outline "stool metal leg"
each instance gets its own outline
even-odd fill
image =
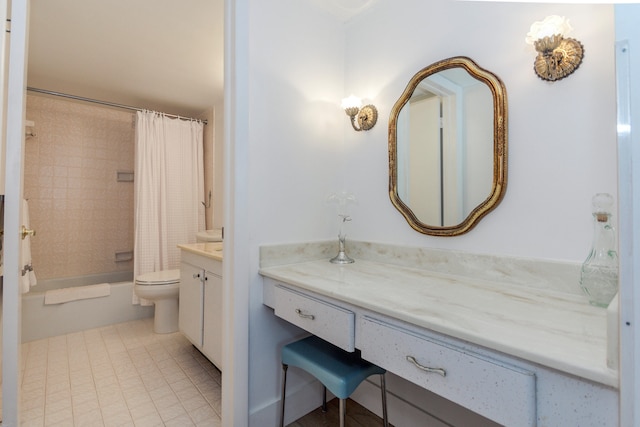
[[[323,385],[323,397],[322,412],[325,413],[327,412],[327,404],[326,395],[327,391],[326,386]]]
[[[340,422],[340,427],[345,427],[346,407],[346,399],[339,399],[339,406],[340,418],[339,416]]]
[[[385,374],[381,374],[380,376],[381,386],[382,401],[383,419],[383,423],[384,427],[388,427],[388,421],[387,406],[386,385]]]
[[[283,372],[282,388],[281,399],[281,408],[280,427],[284,427],[285,405],[286,383],[288,365],[284,364],[282,364]]]

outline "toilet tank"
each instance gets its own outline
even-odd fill
[[[223,239],[223,233],[222,229],[213,229],[209,230],[201,231],[196,233],[196,242],[200,243],[209,242],[221,242]]]

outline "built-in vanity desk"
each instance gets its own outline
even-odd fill
[[[364,358],[407,380],[503,425],[512,426],[554,426],[617,425],[617,372],[607,367],[607,311],[590,306],[580,293],[559,289],[555,280],[567,282],[576,271],[560,264],[545,263],[533,268],[520,260],[500,262],[499,258],[468,255],[449,252],[398,248],[354,242],[350,254],[357,262],[346,265],[330,264],[332,244],[288,245],[261,248],[261,274],[264,278],[264,304],[275,309],[276,315],[347,350],[360,349]],[[541,273],[537,286],[525,285]]]
[[[222,330],[223,326],[222,309],[222,273],[223,247],[221,242],[214,243],[198,243],[177,245],[181,250],[181,265],[179,303],[179,329],[191,342],[198,349],[222,371]]]

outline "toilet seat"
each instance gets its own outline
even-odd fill
[[[175,284],[179,283],[180,279],[180,269],[174,269],[172,270],[165,270],[153,272],[142,274],[136,277],[135,283],[138,285],[147,286],[159,286]]]

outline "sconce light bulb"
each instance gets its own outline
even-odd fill
[[[537,21],[532,24],[525,40],[529,44],[534,45],[536,41],[548,37],[556,36],[567,37],[568,35],[573,29],[568,20],[564,16],[552,15],[547,17],[542,21]]]
[[[359,110],[362,104],[362,103],[361,99],[352,94],[348,97],[343,99],[341,105],[342,107],[345,111],[349,109],[350,110],[355,108],[357,114],[357,110]]]

